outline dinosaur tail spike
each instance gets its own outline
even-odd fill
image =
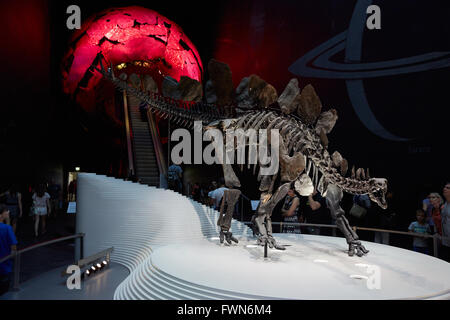
[[[362,176],[362,169],[360,168],[359,167],[356,171],[356,180],[361,180]]]
[[[365,171],[364,169],[361,169],[361,176],[362,180],[366,180],[366,176]]]

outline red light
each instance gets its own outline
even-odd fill
[[[152,10],[137,6],[132,6],[105,10],[90,18],[83,24],[81,29],[75,32],[72,39],[72,48],[67,52],[63,61],[63,84],[64,92],[71,95],[77,91],[77,100],[87,111],[95,105],[95,95],[92,91],[103,77],[97,72],[89,74],[88,70],[98,53],[101,51],[106,60],[114,66],[124,63],[136,61],[149,62],[149,73],[155,78],[167,75],[179,80],[182,75],[202,82],[203,66],[197,50],[178,25],[156,12]]]

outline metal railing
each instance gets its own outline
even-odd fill
[[[85,235],[84,233],[79,233],[74,235],[73,235],[55,239],[36,244],[22,249],[20,250],[14,251],[9,255],[0,259],[0,263],[4,262],[10,259],[14,259],[14,269],[13,288],[14,292],[19,290],[20,276],[20,264],[21,256],[23,253],[56,243],[69,240],[74,239],[80,238],[80,259],[84,258],[83,257],[83,239]]]
[[[131,174],[136,175],[136,174],[134,166],[134,160],[132,148],[131,133],[128,105],[127,99],[127,95],[126,91],[123,91],[123,98],[124,116],[126,135],[127,143],[128,165],[128,174]]]
[[[164,176],[165,178],[167,175],[167,166],[161,143],[159,137],[156,125],[155,117],[154,117],[153,113],[148,110],[147,111],[146,113],[149,126],[151,137],[152,135],[153,147],[155,152],[156,158],[157,163],[160,175]]]
[[[433,234],[427,234],[408,232],[402,231],[372,228],[353,226],[354,231],[360,230],[365,231],[370,231],[383,233],[404,235],[414,237],[420,237],[428,239],[431,238],[433,239],[433,253],[434,257],[438,257],[438,253],[439,241],[442,241],[442,239],[450,240],[450,238],[441,236],[437,233]],[[296,226],[305,227],[332,228],[337,229],[338,227],[336,225],[322,224],[303,223],[287,222],[272,222],[272,225],[279,225],[281,231],[283,230],[283,226]],[[247,225],[251,225],[253,223],[250,221],[241,221]]]
[[[251,202],[251,199],[242,193],[241,192],[240,199],[240,211],[241,221],[243,221],[244,209],[244,200]]]

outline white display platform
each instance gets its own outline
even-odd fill
[[[289,245],[285,251],[268,249],[268,258],[264,258],[264,247],[253,246],[256,241],[244,238],[236,245],[221,245],[216,237],[209,241],[169,245],[156,249],[151,256],[151,262],[154,267],[176,278],[198,285],[208,287],[218,292],[223,290],[245,299],[245,295],[258,296],[247,298],[290,299],[427,299],[433,298],[444,299],[450,297],[450,263],[429,256],[390,246],[364,242],[365,247],[370,250],[368,255],[361,257],[348,257],[345,239],[325,236],[276,234],[279,243]],[[379,289],[377,283],[377,266],[379,271]],[[375,266],[368,270],[366,265]]]
[[[77,209],[77,232],[84,232],[84,255],[90,255],[112,247],[111,261],[127,267],[131,274],[115,288],[114,299],[136,300],[141,299],[392,299],[450,299],[450,264],[433,257],[394,247],[364,242],[370,254],[362,257],[349,257],[346,251],[348,247],[344,238],[307,235],[279,234],[274,235],[278,242],[287,245],[285,252],[269,248],[269,258],[263,259],[264,248],[256,245],[250,229],[242,223],[233,219],[230,230],[241,241],[236,245],[219,244],[217,223],[219,212],[172,191],[147,186],[95,174],[79,173],[78,178]]]

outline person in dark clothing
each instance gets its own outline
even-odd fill
[[[388,230],[394,230],[395,226],[397,208],[397,204],[394,198],[394,193],[391,191],[389,191],[386,196],[386,200],[388,205],[387,209],[382,209],[376,206],[374,209],[373,215],[375,220],[372,224],[371,227]],[[386,232],[374,232],[374,242],[389,245],[390,239],[390,234]]]
[[[71,181],[68,187],[69,201],[76,201],[77,185],[77,180],[75,179]]]
[[[182,176],[183,172],[182,168],[178,165],[176,164],[172,164],[168,169],[167,177],[168,181],[168,189],[172,190],[181,194],[183,189],[182,186]]]
[[[326,200],[316,189],[308,198],[304,206],[303,210],[306,221],[306,223],[317,224],[329,224],[331,216],[326,204]],[[308,226],[307,230],[309,234],[320,235],[321,231],[320,227]]]
[[[12,228],[10,225],[5,224],[5,220],[9,220],[9,211],[7,207],[3,205],[0,205],[0,259],[1,259],[9,255],[13,252],[17,250],[17,241]],[[9,290],[10,282],[10,277],[12,270],[12,260],[7,260],[7,261],[0,263],[0,295],[4,294]]]
[[[285,198],[283,206],[281,212],[283,218],[283,222],[290,223],[296,223],[303,222],[303,217],[300,215],[299,217],[300,198],[298,197],[294,188],[290,188]],[[301,230],[300,226],[292,225],[283,225],[282,233],[296,233],[300,234]]]
[[[198,201],[202,200],[201,199],[202,194],[201,193],[201,187],[199,183],[197,181],[192,187],[192,191],[191,193],[193,200]]]
[[[49,194],[51,198],[50,201],[52,212],[54,217],[56,217],[59,211],[60,206],[59,206],[61,198],[61,186],[54,181],[54,179],[51,179],[49,185],[47,189]]]
[[[142,122],[143,121],[148,121],[147,114],[148,107],[146,102],[141,102],[139,106],[139,110]]]
[[[16,232],[17,224],[18,219],[22,217],[22,196],[20,192],[18,192],[16,185],[11,185],[6,192],[0,195],[0,196],[4,196],[4,201],[9,211],[9,221],[5,221],[12,226],[14,232]]]

